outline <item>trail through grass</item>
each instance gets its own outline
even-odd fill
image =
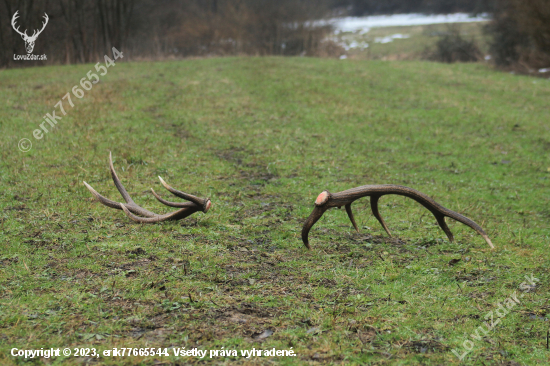
[[[94,66],[88,65],[0,70],[0,155],[0,364],[20,364],[24,360],[10,356],[11,349],[74,348],[167,347],[170,356],[81,358],[70,356],[51,359],[52,364],[88,362],[113,365],[162,362],[199,363],[200,357],[174,357],[172,347],[205,350],[293,349],[297,357],[205,357],[202,362],[283,363],[459,364],[452,348],[462,355],[466,339],[474,349],[463,358],[468,363],[545,364],[549,359],[546,341],[550,312],[548,303],[550,214],[550,81],[493,72],[481,64],[449,65],[421,62],[338,61],[303,58],[225,58],[153,63],[117,63],[72,109],[64,102],[68,114],[39,141],[32,136],[46,114]],[[372,214],[366,197],[353,205],[361,233],[355,233],[343,210],[329,210],[310,233],[311,252],[302,247],[299,231],[318,194],[325,189],[335,192],[361,185],[392,183],[417,188],[448,208],[466,215],[484,227],[497,248],[493,252],[472,229],[449,219],[456,243],[449,243],[429,212],[412,200],[395,196],[382,197],[380,210],[395,237],[389,239]],[[82,180],[112,200],[121,201],[107,169],[110,150],[120,179],[138,204],[159,213],[170,211],[155,200],[148,188],[172,200],[157,179],[158,174],[175,188],[212,200],[213,208],[206,214],[198,213],[182,221],[148,225],[136,224],[120,212],[93,201]],[[484,317],[515,293],[519,301],[491,331],[474,340],[471,335],[485,322]],[[20,153],[16,144],[23,137],[34,143],[29,153]],[[520,286],[531,274],[539,281],[531,287]]]

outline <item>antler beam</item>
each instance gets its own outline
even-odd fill
[[[152,189],[151,190],[154,196],[162,203],[168,206],[182,208],[179,210],[168,214],[160,215],[145,209],[137,205],[132,199],[120,181],[114,169],[110,152],[109,159],[111,175],[115,185],[127,204],[125,204],[113,201],[101,195],[85,182],[83,182],[90,191],[99,202],[108,207],[116,209],[123,210],[132,220],[143,223],[152,223],[173,220],[179,220],[185,218],[198,211],[205,213],[211,208],[211,202],[209,198],[204,199],[182,192],[171,187],[160,177],[159,178],[164,187],[173,194],[178,197],[188,200],[189,202],[172,202],[164,200]],[[136,216],[139,215],[146,217]]]
[[[347,214],[355,229],[359,231],[354,219],[351,208],[351,204],[356,200],[369,195],[372,212],[391,238],[391,234],[379,212],[378,207],[378,201],[382,195],[394,194],[405,196],[413,199],[421,204],[429,210],[435,217],[438,224],[446,234],[450,241],[453,242],[454,238],[445,221],[445,217],[450,217],[468,226],[473,229],[482,236],[490,247],[494,248],[493,244],[483,229],[476,223],[472,220],[458,213],[448,209],[440,205],[424,193],[408,187],[396,185],[366,185],[335,193],[331,193],[325,190],[316,198],[314,210],[304,224],[302,231],[302,239],[305,246],[310,249],[308,237],[309,232],[312,227],[321,217],[330,208],[345,206]]]

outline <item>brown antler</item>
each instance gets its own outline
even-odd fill
[[[201,211],[205,213],[211,208],[211,202],[209,198],[204,199],[182,192],[171,187],[160,177],[159,178],[164,187],[173,194],[181,198],[191,201],[182,203],[166,201],[159,196],[151,189],[154,196],[162,203],[168,206],[181,208],[180,210],[170,213],[162,215],[158,215],[139,206],[134,202],[120,181],[114,169],[110,152],[109,158],[111,175],[115,185],[127,204],[120,203],[110,200],[101,195],[85,182],[83,182],[90,191],[96,198],[100,202],[106,206],[124,211],[129,217],[135,221],[145,223],[152,223],[171,220],[179,220],[189,216],[197,211]],[[140,217],[135,215],[140,215],[146,217]]]
[[[309,231],[314,224],[318,221],[325,211],[331,208],[345,206],[347,214],[356,230],[358,231],[351,208],[351,204],[356,200],[366,196],[370,196],[371,209],[374,215],[384,228],[390,237],[391,234],[387,227],[378,210],[378,201],[381,196],[389,194],[395,194],[405,196],[413,199],[421,204],[429,210],[435,217],[439,225],[452,243],[454,239],[453,235],[445,222],[445,217],[450,217],[472,228],[482,236],[491,248],[495,248],[483,229],[476,223],[470,219],[458,213],[445,208],[423,193],[408,187],[396,185],[366,185],[336,193],[331,193],[325,190],[316,198],[314,210],[304,224],[302,231],[302,239],[305,246],[310,249],[308,238]]]

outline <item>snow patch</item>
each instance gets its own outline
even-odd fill
[[[345,32],[360,32],[363,34],[367,33],[371,28],[380,27],[403,26],[409,26],[435,24],[456,23],[479,22],[489,20],[489,15],[485,13],[472,18],[469,14],[463,13],[459,13],[444,15],[428,15],[413,13],[411,14],[404,14],[384,15],[360,17],[355,17],[335,18],[328,21],[329,24],[333,25],[336,31]]]
[[[381,43],[383,44],[393,42],[394,39],[405,39],[411,37],[408,35],[399,34],[396,34],[392,35],[384,37],[376,37],[375,39],[375,43]]]

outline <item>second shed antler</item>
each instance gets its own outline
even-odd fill
[[[438,224],[446,234],[450,241],[453,242],[454,238],[445,221],[445,217],[450,217],[468,226],[473,229],[482,236],[490,247],[494,248],[493,244],[483,229],[476,223],[472,220],[458,213],[448,209],[440,205],[424,193],[408,187],[388,184],[389,185],[366,185],[335,193],[324,190],[317,198],[315,202],[315,208],[303,226],[302,233],[302,239],[305,246],[310,249],[308,235],[311,228],[321,217],[330,208],[345,206],[347,214],[355,229],[359,231],[351,209],[351,205],[355,200],[369,195],[372,212],[388,234],[392,236],[380,214],[378,208],[378,201],[381,196],[389,194],[393,194],[405,196],[413,199],[421,204],[429,210],[435,217]]]
[[[162,199],[152,188],[151,190],[156,199],[165,205],[172,207],[177,207],[181,209],[168,214],[160,215],[145,209],[137,205],[132,199],[120,181],[114,169],[110,152],[109,159],[111,175],[115,185],[127,204],[125,204],[113,201],[101,195],[85,182],[83,182],[86,186],[99,202],[108,207],[116,209],[123,210],[132,220],[143,223],[152,223],[173,220],[179,220],[185,218],[198,211],[207,212],[211,206],[211,202],[209,198],[204,199],[182,192],[171,187],[160,177],[159,178],[164,187],[173,194],[178,197],[188,200],[189,202],[172,202]],[[135,216],[140,215],[145,217]]]

